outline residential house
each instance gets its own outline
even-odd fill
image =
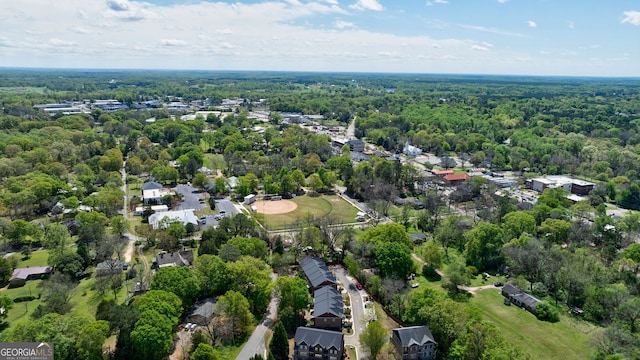
[[[427,242],[427,236],[423,233],[419,232],[421,233],[408,233],[408,234],[411,238],[414,244],[420,244],[425,242],[426,240]]]
[[[348,140],[345,144],[349,146],[350,150],[350,151],[359,152],[363,152],[365,148],[365,142],[359,139],[350,139],[352,140]]]
[[[344,336],[342,332],[320,329],[304,327],[298,327],[294,337],[294,347],[293,360],[339,360],[343,359],[344,351]]]
[[[214,298],[209,298],[198,302],[193,307],[191,312],[187,317],[187,321],[199,325],[203,326],[207,326],[211,321],[213,319],[216,306],[216,302]]]
[[[435,360],[435,349],[436,343],[430,330],[427,326],[411,326],[413,327],[396,328],[392,330],[392,342],[401,358],[402,359]]]
[[[162,196],[164,195],[162,191],[163,186],[159,183],[154,181],[148,181],[143,184],[141,188],[142,192],[143,203],[146,205],[153,205],[160,204],[162,200]]]
[[[408,142],[410,141],[406,141],[404,145],[403,152],[405,155],[410,156],[418,156],[422,154],[422,150],[420,148],[413,146]]]
[[[155,213],[149,216],[149,223],[153,229],[157,229],[166,228],[170,223],[177,222],[182,224],[186,226],[190,223],[197,227],[199,226],[198,218],[195,214],[193,209],[188,209],[186,210],[167,211],[163,212]]]
[[[180,251],[168,253],[163,251],[159,253],[152,262],[152,269],[157,270],[164,267],[173,266],[189,266],[193,263],[194,257],[193,251],[184,249]]]
[[[33,266],[35,267],[18,268],[14,269],[11,277],[9,280],[9,287],[11,288],[24,286],[26,283],[26,281],[39,279],[44,278],[51,274],[53,270],[51,266]]]
[[[311,292],[314,292],[324,286],[330,286],[337,289],[337,281],[335,277],[328,269],[327,265],[320,259],[316,257],[308,256],[298,262],[299,263],[307,279]]]
[[[341,292],[330,286],[324,286],[314,292],[313,327],[331,330],[341,331],[342,327],[342,321],[344,314],[344,304]]]
[[[532,295],[525,292],[514,285],[510,284],[506,284],[502,289],[501,293],[514,304],[520,307],[525,309],[533,314],[536,314],[536,306],[541,301]]]

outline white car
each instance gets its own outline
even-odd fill
[[[196,325],[195,324],[189,323],[187,323],[184,328],[185,331],[190,331],[192,325]]]

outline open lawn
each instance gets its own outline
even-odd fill
[[[561,315],[561,320],[556,323],[552,323],[540,321],[532,314],[516,306],[507,306],[503,304],[504,298],[500,293],[499,289],[487,289],[478,292],[470,301],[471,305],[476,307],[485,319],[494,323],[508,340],[528,351],[534,359],[555,359],[570,360],[589,359],[594,349],[591,343],[591,337],[601,329],[589,323],[575,319],[569,316]]]
[[[48,254],[47,250],[39,250],[31,253],[30,258],[23,260],[24,256],[19,253],[15,254],[10,257],[12,259],[17,259],[17,264],[16,268],[20,268],[36,266],[47,266]]]
[[[262,215],[256,216],[262,221],[264,226],[268,229],[282,229],[295,227],[296,223],[302,221],[311,214],[314,218],[318,218],[326,216],[331,216],[337,219],[339,223],[350,223],[355,222],[355,218],[358,211],[357,209],[337,195],[329,195],[318,197],[300,196],[290,200],[297,204],[297,208],[289,213],[279,214]]]

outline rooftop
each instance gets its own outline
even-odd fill
[[[299,344],[304,343],[311,347],[318,345],[325,349],[335,348],[336,349],[342,349],[344,340],[342,332],[333,331],[313,328],[302,327],[298,327],[295,334],[294,339],[295,344]]]
[[[426,343],[431,342],[436,343],[430,330],[427,326],[413,326],[411,327],[397,328],[392,330],[394,337],[397,333],[397,337],[400,341],[403,346],[408,347],[414,345],[422,345]]]

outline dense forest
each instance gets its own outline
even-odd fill
[[[172,350],[174,333],[186,310],[199,299],[218,296],[218,311],[210,333],[199,332],[189,354],[211,351],[224,359],[228,350],[244,343],[251,328],[266,310],[272,287],[279,296],[297,291],[307,284],[285,280],[305,248],[335,264],[344,264],[386,312],[404,325],[428,324],[438,343],[437,356],[443,359],[537,359],[541,354],[526,347],[526,341],[512,342],[508,334],[475,307],[466,288],[490,274],[508,273],[510,281],[542,299],[537,316],[542,322],[577,322],[592,327],[588,343],[575,341],[594,359],[638,359],[640,349],[640,79],[245,72],[84,71],[84,70],[0,70],[0,234],[4,253],[18,253],[0,260],[0,274],[5,284],[21,264],[50,265],[56,272],[48,280],[38,280],[37,295],[0,296],[3,341],[38,341],[56,339],[56,359],[102,358],[103,345],[111,338],[113,358],[163,359]],[[291,246],[284,249],[282,236],[241,214],[202,231],[175,225],[155,230],[145,221],[133,225],[122,209],[133,211],[143,200],[125,191],[151,177],[167,187],[189,182],[212,198],[230,196],[240,200],[248,194],[279,194],[287,198],[306,193],[315,196],[343,191],[373,209],[376,215],[366,226],[346,227],[332,218],[300,219]],[[496,188],[483,179],[472,177],[446,195],[423,174],[435,164],[399,162],[384,155],[400,154],[406,142],[444,161],[435,168],[454,168],[463,174],[470,166],[519,175],[517,185],[539,175],[572,175],[597,184],[585,200],[572,203],[562,188],[546,189],[528,208],[509,196],[496,196]],[[176,252],[187,244],[198,254],[191,268],[163,268],[153,275],[138,262],[126,274],[99,278],[93,273],[99,263],[121,258],[131,232],[149,257],[159,251]],[[363,161],[353,161],[348,147],[336,148],[330,136],[283,120],[282,113],[324,116],[318,126],[347,126],[355,120],[355,135],[380,152]],[[94,109],[80,115],[48,114],[33,106],[48,103],[92,102],[99,99],[116,99],[128,108],[112,112]],[[290,335],[302,323],[310,298],[280,302],[281,320]],[[212,112],[180,120],[195,109],[170,110],[162,104],[200,102],[197,109]],[[124,281],[149,283],[151,291],[130,299]],[[406,279],[414,273],[435,286],[414,290]],[[89,310],[73,297],[82,292],[93,296]],[[427,234],[428,242],[414,243],[406,232]],[[223,109],[222,99],[242,99],[235,109]],[[206,177],[200,170],[203,166],[220,171],[221,177]],[[44,264],[29,263],[29,258],[44,250]],[[269,113],[267,122],[256,120],[253,110]],[[446,158],[463,160],[463,166],[444,166]],[[399,205],[397,199],[416,198],[415,206]],[[161,201],[171,207],[181,200],[170,195]],[[623,215],[607,215],[608,209],[624,209]],[[271,270],[282,276],[271,286]],[[375,275],[365,275],[364,269],[377,268]],[[231,177],[238,178],[232,190],[227,181]],[[565,315],[579,308],[581,316]]]

